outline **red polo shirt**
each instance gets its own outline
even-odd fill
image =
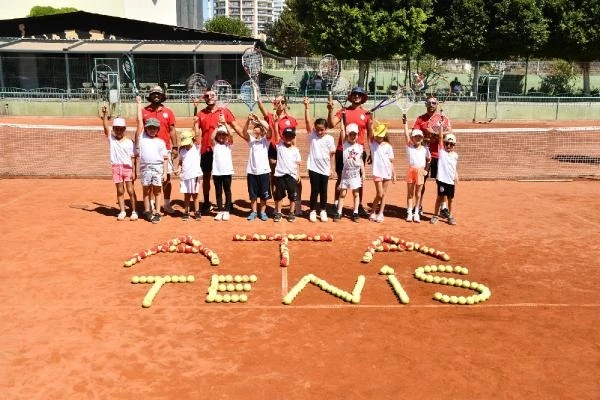
[[[224,115],[225,122],[228,124],[236,120],[234,116],[229,109],[225,108],[215,108],[211,110],[207,108],[200,110],[197,115],[198,119],[198,126],[202,132],[201,143],[201,155],[212,150],[211,136],[219,124],[220,115]]]

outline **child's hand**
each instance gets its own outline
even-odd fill
[[[407,116],[404,112],[402,115],[402,121],[405,126],[407,123]]]
[[[308,97],[304,97],[303,99],[303,103],[306,109],[307,107],[308,109],[308,107],[310,103],[310,101]]]
[[[137,95],[135,99],[137,104],[140,104],[141,102],[141,96]]]

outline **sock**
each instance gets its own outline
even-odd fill
[[[334,202],[334,206],[337,210],[338,204],[339,203],[338,200],[335,200]]]
[[[413,209],[411,208],[407,208],[407,214],[410,214],[408,215],[412,214]]]
[[[447,205],[446,202],[443,202],[441,206],[442,211],[443,209],[447,209]]]
[[[170,205],[170,199],[166,198],[164,200],[164,205],[165,207],[169,207]]]

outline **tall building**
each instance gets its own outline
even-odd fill
[[[203,0],[176,0],[177,26],[180,26],[195,29],[203,29],[204,21]]]
[[[214,0],[213,11],[213,16],[226,16],[231,18],[240,19],[252,32],[252,37],[259,38],[264,32],[265,24],[273,22],[273,0]]]
[[[285,0],[273,0],[273,21],[274,21],[278,20],[281,13],[285,4]]]

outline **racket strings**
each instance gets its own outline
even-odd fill
[[[262,56],[259,51],[255,49],[251,49],[246,51],[242,56],[242,64],[249,77],[256,81],[262,69],[263,60]]]

